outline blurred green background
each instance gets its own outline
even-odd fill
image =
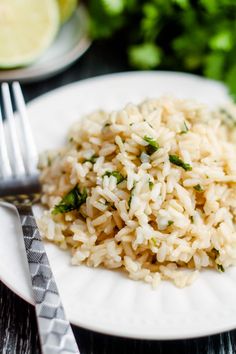
[[[87,4],[90,15],[90,32],[93,39],[107,38],[118,35],[124,43],[130,65],[134,68],[141,69],[159,69],[185,71],[203,75],[209,78],[220,80],[226,83],[232,95],[236,98],[236,0],[135,0],[87,0]]]

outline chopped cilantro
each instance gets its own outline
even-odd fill
[[[117,180],[117,184],[118,184],[124,181],[125,179],[125,178],[120,172],[116,171],[110,172],[111,171],[106,171],[104,175],[103,174],[103,178],[105,176],[111,177],[109,176],[114,176]]]
[[[186,134],[189,130],[189,129],[185,121],[184,122],[184,127],[182,131],[181,130],[180,134]]]
[[[69,142],[73,142],[74,141],[73,137],[70,137],[69,140]]]
[[[169,220],[167,225],[170,226],[174,224],[174,221],[173,220]]]
[[[203,192],[204,190],[200,184],[198,184],[193,187],[197,192]]]
[[[97,161],[95,160],[99,157],[95,154],[93,155],[88,159],[85,160],[85,162],[91,162],[93,164]]]
[[[220,272],[225,272],[225,270],[223,266],[221,264],[217,264],[217,267]]]
[[[87,191],[85,187],[80,193],[80,187],[79,189],[78,183],[74,188],[63,197],[59,204],[55,205],[53,211],[52,209],[52,214],[54,215],[62,213],[65,213],[74,210],[78,210],[83,203],[85,203],[87,196]]]
[[[157,247],[157,240],[153,237],[152,236],[151,240],[154,246]]]
[[[159,149],[159,145],[153,138],[146,136],[144,136],[144,140],[149,144],[144,148],[146,148],[146,152],[147,154],[151,155]]]
[[[132,194],[130,194],[130,197],[128,201],[128,205],[129,209],[130,209],[132,198]]]
[[[183,168],[186,171],[191,171],[192,169],[191,165],[187,163],[186,163],[182,160],[176,155],[169,155],[169,161],[174,164],[178,166]]]
[[[133,192],[135,188],[135,183],[134,185],[130,192],[130,197],[128,201],[128,207],[130,210],[131,203],[133,196]]]
[[[105,123],[104,128],[111,126],[111,123],[107,123],[109,122]]]
[[[150,181],[149,182],[149,189],[152,190],[154,186],[154,183]]]

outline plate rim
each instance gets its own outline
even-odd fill
[[[104,74],[100,74],[90,77],[63,84],[60,86],[50,90],[32,99],[27,102],[27,108],[30,109],[32,105],[43,99],[48,95],[55,94],[66,89],[66,90],[78,85],[84,85],[90,82],[90,81],[94,82],[99,81],[103,79],[111,79],[115,77],[119,77],[121,78],[127,76],[151,76],[155,75],[160,76],[171,75],[176,77],[180,75],[186,78],[196,79],[199,81],[211,83],[216,85],[227,91],[227,87],[225,86],[223,82],[198,75],[191,73],[183,72],[179,71],[161,70],[129,70],[127,71],[120,71],[112,73]]]
[[[160,75],[164,76],[170,74],[174,76],[179,76],[197,79],[205,82],[208,81],[221,86],[222,88],[225,87],[222,83],[211,80],[192,74],[184,73],[176,71],[175,72],[169,71],[132,71],[128,72],[115,73],[106,75],[100,75],[68,84],[62,86],[53,90],[47,92],[32,100],[27,104],[29,110],[32,106],[42,100],[44,100],[46,96],[54,95],[64,90],[72,88],[76,86],[82,86],[89,82],[95,82],[105,79],[111,79],[115,77],[139,76],[147,76]],[[200,337],[207,336],[235,329],[236,328],[231,326],[233,325],[219,326],[213,330],[208,330],[206,334],[206,329],[197,332],[185,334],[169,335],[162,335],[160,336],[156,335],[152,335],[148,336],[146,332],[143,338],[141,334],[134,335],[134,333],[129,333],[126,329],[123,333],[122,328],[118,330],[111,327],[108,334],[102,326],[98,327],[99,326],[91,324],[89,326],[83,323],[83,321],[78,320],[77,323],[72,322],[75,326],[79,326],[83,328],[105,334],[106,335],[114,335],[119,337],[130,338],[142,339],[147,340],[170,340],[195,338]],[[10,289],[16,294],[23,299],[34,306],[34,302],[27,296],[21,295],[18,289],[14,289],[14,286],[1,277],[1,281]]]

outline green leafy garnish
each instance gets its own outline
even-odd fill
[[[147,154],[151,155],[159,149],[159,145],[153,138],[146,136],[144,136],[144,140],[149,144],[145,147]]]
[[[149,182],[149,189],[152,190],[154,186],[154,183],[150,181]]]
[[[167,225],[170,226],[174,224],[174,221],[173,220],[169,220]]]
[[[153,237],[152,236],[151,240],[154,246],[157,247],[157,240]]]
[[[78,210],[83,203],[85,203],[87,196],[87,192],[86,188],[84,188],[81,193],[78,183],[74,188],[63,197],[59,204],[55,205],[53,211],[52,209],[52,214],[54,215],[62,213],[66,213],[73,210]]]
[[[106,171],[104,175],[103,174],[103,178],[105,176],[111,177],[109,176],[114,176],[117,180],[117,184],[118,184],[124,181],[125,179],[125,178],[120,172],[116,171],[110,172],[111,171]]]
[[[236,0],[230,0],[142,0],[87,0],[86,4],[89,12],[90,22],[90,36],[94,39],[116,39],[122,36],[126,39],[118,49],[122,56],[128,54],[129,63],[137,69],[181,70],[201,74],[225,82],[236,99],[236,65],[235,61],[236,47],[235,35],[236,31],[235,26]]]
[[[189,129],[185,121],[184,122],[184,127],[182,131],[180,132],[181,136],[182,134],[186,134],[189,130]]]
[[[200,184],[198,184],[193,187],[197,192],[203,192],[204,190]]]
[[[223,266],[221,264],[217,264],[217,267],[220,272],[225,272],[225,270]]]
[[[191,165],[187,163],[186,163],[182,160],[176,155],[169,155],[169,161],[174,164],[178,166],[183,168],[186,171],[191,171],[192,169]]]
[[[130,209],[132,198],[133,197],[131,193],[129,200],[128,201],[128,205],[129,209]]]
[[[215,247],[214,249],[213,247],[212,252],[214,256],[214,259],[216,263],[217,268],[220,272],[224,272],[225,271],[224,267],[220,264],[217,263],[217,259],[220,254],[219,249],[218,251]]]
[[[128,202],[128,207],[130,210],[131,202],[133,197],[133,193],[135,188],[135,186],[136,182],[130,191],[130,196]]]
[[[192,216],[190,216],[190,220],[192,224],[194,221],[194,217]]]
[[[93,155],[88,159],[85,160],[85,162],[91,162],[93,164],[97,161],[95,160],[99,157],[95,154]]]

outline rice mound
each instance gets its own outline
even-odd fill
[[[40,159],[41,178],[43,194],[42,202],[48,209],[40,219],[39,224],[43,237],[72,252],[72,265],[86,264],[91,267],[103,266],[111,269],[119,268],[127,272],[130,278],[147,282],[156,287],[162,279],[172,280],[178,287],[183,287],[192,283],[201,268],[212,268],[222,272],[230,266],[236,264],[236,151],[234,125],[234,116],[226,110],[212,111],[196,102],[168,97],[157,99],[149,99],[138,105],[129,104],[122,110],[110,113],[99,111],[92,113],[79,121],[71,128],[66,145],[57,150],[44,153]],[[231,111],[235,114],[236,109],[231,107]]]

